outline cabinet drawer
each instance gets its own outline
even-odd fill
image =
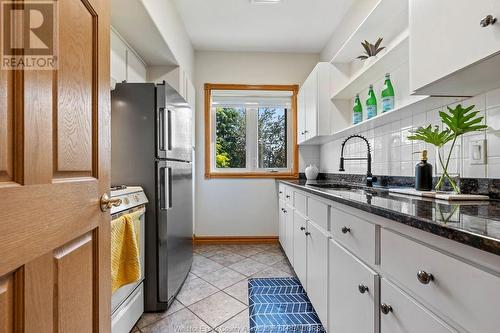
[[[328,210],[329,206],[313,198],[309,197],[307,199],[307,216],[315,223],[326,231],[328,231]]]
[[[500,278],[475,267],[385,229],[381,233],[381,268],[396,280],[435,312],[442,314],[471,332],[496,332],[500,326],[500,317],[497,312],[500,307]]]
[[[306,214],[306,202],[307,198],[306,197],[302,192],[294,191],[293,197],[294,203],[294,208],[298,211],[305,216]]]
[[[328,319],[328,332],[334,332],[359,333],[369,333],[378,332],[379,279],[378,274],[365,265],[335,241],[329,240],[329,283],[328,296],[330,305]],[[364,287],[368,288],[365,290],[361,289]]]
[[[332,219],[332,227],[331,231],[335,239],[354,254],[370,264],[376,264],[377,255],[376,238],[378,226],[370,223],[355,216],[334,208],[331,209]]]
[[[398,333],[402,332],[409,333],[420,333],[424,332],[441,333],[445,333],[456,332],[432,314],[422,306],[384,279],[381,280],[381,332],[386,333]],[[386,313],[382,311],[385,305],[386,310],[390,306],[391,311]]]

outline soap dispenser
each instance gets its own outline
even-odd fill
[[[432,189],[433,178],[432,165],[426,161],[428,160],[427,154],[427,150],[420,151],[420,161],[415,167],[415,189],[418,191],[431,191]]]

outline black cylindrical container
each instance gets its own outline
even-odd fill
[[[418,163],[415,168],[415,189],[419,191],[432,191],[433,174],[432,169],[432,165],[427,162],[427,150],[423,150],[421,153],[421,162]]]

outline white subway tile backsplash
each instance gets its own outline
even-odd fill
[[[436,150],[434,146],[420,142],[408,140],[411,131],[421,126],[436,125],[442,126],[438,111],[446,110],[446,106],[429,110],[415,110],[412,116],[396,121],[359,133],[367,137],[373,150],[373,173],[378,175],[413,176],[415,164],[419,162],[419,154],[412,153],[428,149],[428,161],[433,165],[435,175],[439,175],[441,169],[436,158]],[[465,107],[472,105],[485,117],[484,123],[489,126],[488,131],[477,133],[470,133],[457,140],[450,162],[449,173],[458,174],[464,177],[481,178],[487,177],[494,178],[500,178],[500,89],[492,91],[449,105],[454,108],[459,102]],[[340,145],[344,138],[320,146],[319,158],[321,172],[338,172],[338,166],[340,155]],[[470,142],[481,139],[487,139],[487,165],[472,165],[470,159]],[[364,156],[366,152],[365,144],[360,141],[354,140],[346,145],[345,156]],[[364,174],[366,170],[366,161],[346,163],[346,173]],[[314,156],[305,152],[305,157],[317,161]],[[449,151],[451,142],[444,149],[445,153]]]

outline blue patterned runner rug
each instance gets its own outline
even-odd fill
[[[293,276],[288,278],[254,278],[248,280],[249,296],[249,301],[250,333],[276,333],[299,332],[325,332],[323,327],[306,293],[299,280]]]

